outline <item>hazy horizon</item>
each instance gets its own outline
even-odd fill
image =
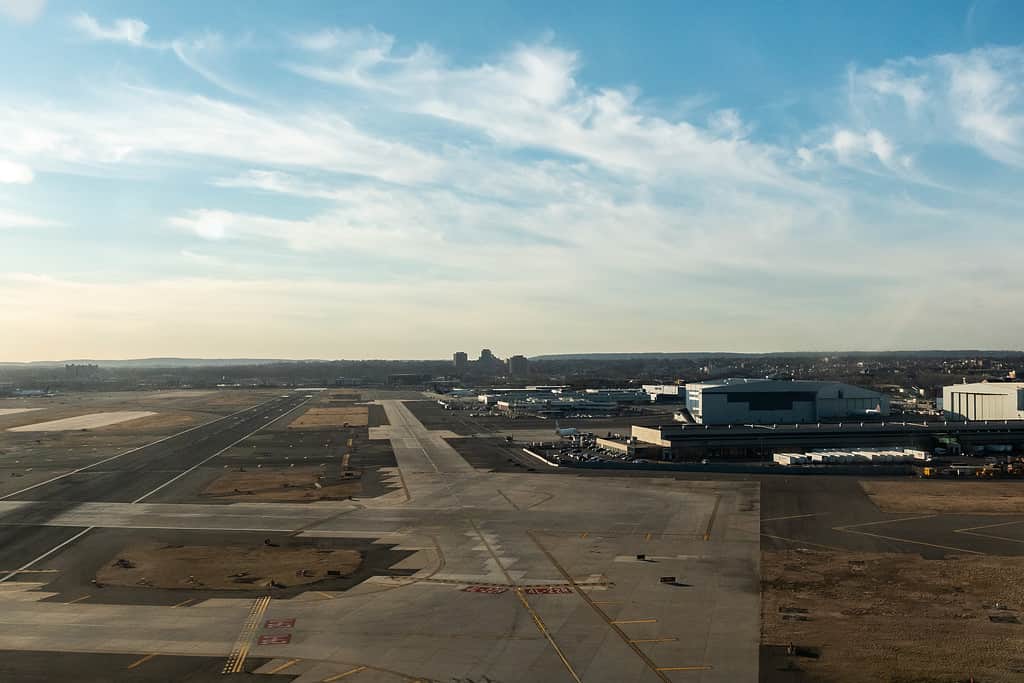
[[[1024,334],[1024,318],[1012,315],[1024,298],[1024,273],[1010,257],[1024,229],[1024,15],[1008,2],[793,4],[738,3],[727,7],[654,3],[638,13],[626,5],[578,8],[556,3],[304,4],[300,13],[285,5],[13,1],[0,3],[0,43],[6,67],[0,79],[0,360],[184,357],[440,358],[489,346],[502,356],[594,348],[635,354],[637,349],[819,349],[1016,348]]]
[[[957,355],[962,354],[1024,354],[1024,350],[1014,349],[906,349],[826,349],[747,351],[713,350],[673,351],[586,351],[546,352],[528,355],[536,359],[594,356],[640,357],[651,356],[755,356],[836,354],[840,355],[941,354]],[[62,358],[18,360],[0,360],[0,364],[47,364],[84,362],[103,363],[140,363],[166,360],[185,364],[191,361],[214,365],[219,361],[235,363],[316,362],[448,362],[452,358],[448,355],[435,357],[381,357],[377,356],[357,357],[255,357],[240,355],[217,357],[183,356],[140,356],[124,358],[72,356]],[[467,351],[470,361],[476,358],[477,350],[455,349]],[[494,354],[500,358],[507,358],[517,352]]]

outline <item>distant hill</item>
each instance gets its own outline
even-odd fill
[[[667,352],[548,354],[529,357],[534,361],[553,361],[586,360],[598,361],[675,359],[684,360],[705,360],[711,358],[747,358],[828,356],[866,358],[969,358],[981,356],[991,358],[1024,356],[1024,351],[1002,350],[906,350],[904,351],[816,351],[751,353],[729,352]]]
[[[219,367],[309,362],[322,362],[313,360],[309,361],[282,359],[256,359],[238,358],[216,359],[180,358],[169,357],[167,358],[120,359],[107,360],[89,359],[73,359],[57,361],[35,361],[19,363],[11,362],[0,362],[0,366],[35,367],[58,367],[68,364],[94,364],[103,367],[165,367],[169,368],[192,367]]]

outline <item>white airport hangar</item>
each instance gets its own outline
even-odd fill
[[[730,378],[686,385],[686,403],[689,413],[697,423],[712,425],[719,424],[785,424],[831,422],[867,416],[888,416],[890,408],[888,397],[868,389],[843,383],[814,381]]]
[[[942,408],[947,418],[972,421],[989,420],[1013,420],[1024,419],[1024,382],[987,382],[983,383],[962,384],[943,387],[943,403]]]

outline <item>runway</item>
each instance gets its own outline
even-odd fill
[[[32,568],[34,562],[45,558],[85,531],[89,526],[65,528],[50,525],[51,520],[75,508],[82,502],[117,502],[133,504],[171,497],[168,488],[182,476],[238,441],[305,404],[307,400],[299,394],[286,397],[277,397],[258,405],[125,452],[0,497],[0,569],[8,570],[0,576],[0,582],[8,581],[16,575],[12,570]],[[4,510],[3,504],[11,501],[34,501],[35,505]]]
[[[303,397],[279,399],[0,500],[0,532],[13,543],[2,552],[8,579],[0,586],[0,650],[117,654],[121,668],[95,680],[121,680],[173,665],[183,656],[223,658],[225,670],[290,673],[301,683],[341,680],[363,683],[420,680],[556,681],[597,683],[689,681],[731,683],[757,680],[759,627],[759,495],[755,482],[680,482],[669,479],[556,477],[526,473],[495,473],[474,469],[445,440],[445,434],[427,430],[401,403],[383,402],[391,425],[371,429],[372,436],[392,442],[402,487],[373,497],[305,505],[276,503],[205,504],[174,502],[201,464],[235,441],[302,406]],[[264,601],[192,591],[92,588],[84,577],[129,540],[152,538],[181,543],[190,538],[258,541],[264,536],[298,542],[363,544],[388,562],[355,584],[290,591]],[[39,661],[22,655],[26,667],[39,666]],[[291,624],[278,631],[266,624]],[[84,658],[93,667],[105,660]]]

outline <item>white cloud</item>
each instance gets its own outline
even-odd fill
[[[611,172],[626,172],[652,178],[659,175],[728,177],[734,181],[796,187],[780,163],[787,155],[770,145],[742,141],[747,130],[735,111],[718,112],[706,127],[653,114],[639,99],[637,91],[589,88],[576,81],[581,62],[578,54],[546,44],[521,45],[492,61],[470,68],[451,67],[441,55],[424,45],[406,54],[395,53],[393,40],[374,33],[359,38],[346,31],[346,42],[372,46],[335,54],[290,68],[305,77],[365,91],[377,103],[425,115],[474,130],[509,148],[540,149],[585,160]],[[320,46],[328,42],[321,33],[304,39]]]
[[[1024,167],[1024,47],[987,47],[965,52],[889,61],[877,69],[850,70],[848,95],[854,119],[864,126],[883,126],[908,142],[921,145],[954,142],[973,147],[994,160],[1011,166]]]
[[[0,159],[0,183],[11,184],[26,184],[31,183],[34,179],[34,174],[31,168],[23,164],[11,161]]]
[[[61,224],[51,220],[7,209],[0,207],[0,229],[30,228],[53,227]]]
[[[24,95],[0,103],[0,154],[41,171],[138,175],[149,183],[168,182],[168,196],[181,197],[162,224],[174,244],[166,263],[188,274],[208,265],[261,280],[163,278],[141,282],[92,284],[57,278],[0,282],[0,297],[26,296],[13,312],[0,307],[0,318],[60,341],[61,325],[130,343],[168,343],[167,353],[281,355],[410,355],[430,353],[404,333],[412,324],[441,349],[473,335],[482,319],[516,351],[549,350],[527,346],[538,328],[558,347],[634,347],[640,327],[646,343],[667,348],[753,345],[736,331],[758,328],[757,344],[772,347],[903,343],[919,330],[937,331],[925,316],[948,304],[918,287],[932,279],[934,264],[956,260],[965,267],[990,261],[993,241],[963,244],[961,226],[984,218],[985,236],[1019,233],[1020,219],[991,210],[991,216],[912,186],[916,154],[941,129],[966,144],[1014,149],[1018,108],[1006,67],[985,52],[984,69],[963,55],[955,56],[959,71],[935,58],[849,71],[849,116],[779,142],[763,123],[703,95],[697,104],[661,106],[633,88],[584,83],[584,56],[548,43],[516,46],[490,59],[458,65],[430,45],[402,49],[394,37],[372,30],[329,29],[292,39],[281,59],[291,70],[335,88],[288,82],[280,92],[303,92],[302,100],[251,96],[244,105],[191,93],[100,82],[87,99],[45,104]],[[240,42],[210,33],[157,46],[142,32],[138,44],[177,59],[221,87],[235,93],[259,92],[259,80],[224,79],[241,60]],[[131,318],[147,330],[188,318],[203,309],[189,339],[147,336],[122,321]],[[256,309],[284,310],[288,319],[268,336],[257,334]],[[359,353],[337,347],[351,320],[360,324]],[[988,281],[958,288],[955,297],[981,294]],[[985,105],[950,104],[953,96]],[[84,297],[89,306],[64,317]],[[928,234],[927,248],[908,238]],[[269,346],[240,350],[252,339]],[[906,296],[920,308],[906,315]]]
[[[893,145],[889,139],[878,130],[873,129],[861,134],[848,130],[842,129],[835,133],[829,145],[842,163],[849,163],[866,154],[874,156],[878,161],[887,166],[891,166],[897,162]]]
[[[36,21],[46,7],[46,0],[0,0],[0,13],[7,16],[17,22],[27,24]]]
[[[149,27],[146,23],[138,19],[128,18],[117,19],[108,25],[102,25],[97,19],[86,13],[81,13],[72,19],[73,25],[80,31],[93,40],[125,43],[138,46],[146,45],[145,37]]]
[[[371,28],[367,29],[351,29],[327,28],[310,34],[298,35],[294,37],[295,43],[304,49],[316,52],[323,52],[335,50],[344,51],[351,54],[363,52],[373,52],[381,59],[386,59],[394,44],[394,37]]]
[[[216,60],[232,49],[225,44],[224,38],[219,34],[209,32],[197,38],[172,40],[169,45],[170,49],[183,64],[211,83],[224,90],[233,94],[244,97],[254,97],[249,90],[226,78],[208,64],[208,60]]]
[[[431,156],[405,144],[368,135],[356,129],[348,120],[333,112],[311,110],[277,115],[197,95],[125,87],[108,90],[102,103],[93,107],[81,106],[77,110],[36,104],[14,107],[0,105],[0,150],[88,172],[97,165],[144,163],[178,157],[231,159],[250,163],[307,167],[374,177],[391,181],[406,181],[429,178],[436,172],[439,162]]]

